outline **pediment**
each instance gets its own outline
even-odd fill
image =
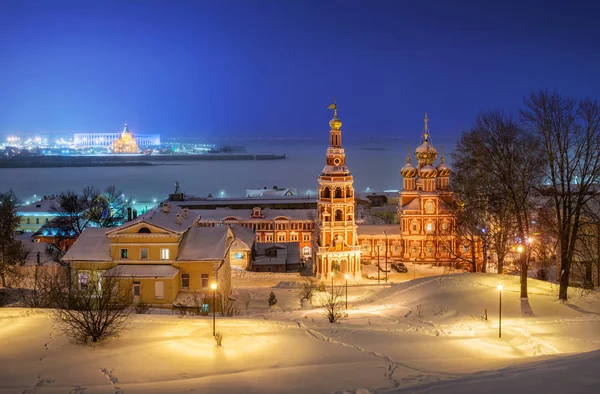
[[[154,224],[143,221],[139,221],[132,223],[127,223],[122,226],[118,227],[107,232],[107,236],[116,235],[153,235],[151,234],[160,235],[176,235],[177,233],[163,228]]]

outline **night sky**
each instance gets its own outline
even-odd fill
[[[314,137],[327,132],[331,113],[325,110],[335,95],[347,138],[401,136],[421,131],[423,112],[428,110],[433,137],[452,140],[471,125],[477,112],[494,106],[513,110],[532,89],[555,89],[567,95],[598,97],[600,90],[600,7],[591,1],[554,4],[550,2],[484,1],[238,1],[46,1],[0,0],[0,134],[52,132],[57,133],[119,131],[126,121],[133,132],[196,137]]]

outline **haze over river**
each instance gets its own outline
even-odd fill
[[[245,196],[245,189],[277,186],[297,188],[300,195],[316,195],[317,179],[325,164],[327,140],[265,140],[261,141],[229,141],[222,144],[245,146],[249,153],[262,153],[287,154],[287,160],[261,161],[202,161],[168,162],[153,166],[38,168],[0,169],[0,192],[12,189],[21,200],[31,199],[34,194],[38,196],[53,194],[69,189],[79,191],[86,186],[91,185],[101,188],[114,184],[127,195],[141,201],[161,200],[174,191],[174,182],[178,180],[184,193],[205,197],[210,193],[214,196]],[[397,140],[344,143],[346,154],[346,163],[354,177],[356,191],[399,189],[402,183],[400,171],[406,160],[406,142]],[[415,141],[411,145],[411,160],[415,165],[414,153]]]

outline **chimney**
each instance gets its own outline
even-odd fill
[[[177,213],[176,216],[176,223],[179,225],[183,224],[182,223],[182,217],[180,213]]]
[[[184,219],[188,219],[188,213],[189,211],[187,207],[186,206],[183,210],[183,217]]]
[[[127,220],[130,221],[132,220],[132,211],[131,207],[128,207],[127,210]]]
[[[168,214],[169,212],[169,204],[165,202],[162,206],[162,211],[163,213]]]
[[[132,214],[133,219],[137,219],[138,213],[136,209],[133,209]]]

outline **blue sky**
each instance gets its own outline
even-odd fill
[[[433,138],[452,141],[471,124],[478,111],[490,108],[514,109],[531,90],[555,89],[567,95],[594,97],[600,90],[599,7],[592,2],[510,1],[261,1],[255,0],[107,1],[0,1],[0,134],[53,132],[58,133],[119,131],[127,121],[132,131],[166,136],[219,137],[317,137],[327,133],[330,114],[325,108],[336,96],[346,138],[412,136],[421,131],[423,112],[428,110]]]

